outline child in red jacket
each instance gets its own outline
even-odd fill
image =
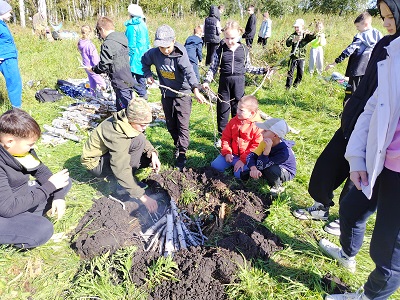
[[[211,164],[212,167],[221,172],[223,172],[229,167],[233,166],[234,175],[236,178],[240,178],[240,173],[248,169],[246,165],[246,158],[249,153],[255,149],[262,140],[261,129],[257,128],[254,122],[260,120],[260,117],[258,113],[258,101],[254,96],[248,95],[250,96],[245,96],[239,101],[238,106],[237,115],[230,120],[222,133],[221,142],[221,153]]]

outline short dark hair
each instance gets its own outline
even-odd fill
[[[371,21],[372,17],[371,16],[368,12],[364,12],[362,13],[358,16],[357,17],[354,22],[354,24],[355,24],[365,21]]]
[[[102,28],[108,31],[111,30],[115,30],[115,26],[111,18],[103,16],[99,18],[96,25],[96,29],[99,30],[101,28]]]
[[[17,108],[13,108],[0,116],[0,136],[5,134],[9,134],[15,137],[20,138],[39,138],[41,134],[41,129],[37,122],[26,112],[22,110]]]

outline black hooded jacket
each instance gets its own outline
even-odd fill
[[[384,36],[375,46],[372,53],[364,76],[359,85],[344,107],[341,119],[341,129],[343,130],[344,138],[348,140],[353,130],[358,118],[363,111],[366,103],[373,94],[378,84],[377,63],[385,59],[387,55],[387,52],[385,48],[393,40],[400,36],[400,1],[392,0],[381,0],[387,4],[394,16],[396,27],[396,34]],[[378,8],[380,1],[378,1]]]
[[[118,32],[111,32],[105,39],[101,46],[100,57],[100,62],[92,68],[93,72],[97,74],[106,73],[110,78],[113,88],[124,89],[133,87],[134,83],[130,68],[128,41],[124,33]]]
[[[212,5],[210,8],[209,16],[205,19],[204,30],[204,41],[207,43],[211,43],[218,44],[221,40],[217,25],[220,19],[220,13],[217,6]]]

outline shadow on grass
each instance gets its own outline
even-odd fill
[[[89,173],[85,167],[80,163],[80,155],[77,155],[66,160],[63,166],[69,170],[70,177],[73,181],[73,184],[81,185],[86,184],[90,186],[99,192],[103,195],[109,195],[115,188],[115,181],[111,178],[98,178]]]

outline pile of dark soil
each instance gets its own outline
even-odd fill
[[[204,223],[204,232],[209,238],[207,246],[194,247],[175,253],[173,260],[179,265],[175,276],[179,281],[165,281],[149,293],[155,299],[226,299],[224,284],[233,283],[239,266],[243,266],[245,259],[249,264],[253,258],[267,260],[273,252],[283,248],[279,238],[273,234],[261,223],[266,217],[266,210],[272,202],[271,198],[257,195],[249,190],[241,183],[210,168],[202,168],[197,170],[188,169],[183,172],[168,170],[161,173],[151,175],[146,182],[149,186],[145,193],[157,200],[159,204],[159,215],[164,212],[171,197],[177,200],[180,209],[186,210],[189,215],[202,216]],[[137,245],[138,250],[132,260],[131,279],[139,286],[143,286],[148,275],[148,269],[158,257],[157,253],[144,252],[142,244],[138,236],[139,231],[144,232],[153,222],[144,206],[131,201],[124,202],[125,211],[122,204],[105,197],[96,200],[91,208],[80,221],[72,237],[72,247],[84,260],[108,252],[112,253],[122,247]]]

